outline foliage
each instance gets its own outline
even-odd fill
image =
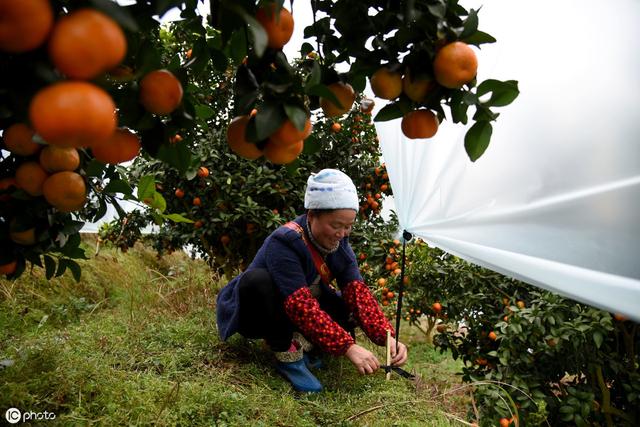
[[[267,162],[245,160],[230,150],[226,138],[228,119],[234,115],[233,87],[229,84],[232,69],[221,71],[206,63],[199,74],[190,76],[193,85],[199,88],[199,96],[217,104],[204,115],[196,115],[195,126],[183,133],[173,134],[169,146],[189,144],[194,152],[185,174],[177,167],[168,168],[164,162],[139,158],[128,170],[128,180],[135,182],[145,176],[150,177],[157,183],[156,188],[166,202],[166,212],[176,213],[192,221],[163,223],[158,220],[159,230],[151,238],[159,253],[170,252],[188,244],[193,254],[205,257],[211,265],[229,275],[237,268],[242,268],[250,261],[262,242],[274,229],[302,212],[306,179],[310,173],[328,167],[341,169],[357,182],[363,182],[362,192],[363,214],[367,219],[380,213],[383,201],[376,198],[375,211],[367,200],[376,197],[364,191],[377,181],[388,183],[381,194],[392,194],[386,173],[380,173],[378,140],[370,115],[356,106],[346,117],[329,120],[321,118],[315,121],[313,134],[306,139],[303,153],[295,162],[286,166],[280,166]],[[195,42],[190,34],[181,32],[179,26],[171,26],[171,38],[165,39],[167,51],[183,52]],[[204,177],[196,173],[201,166],[211,172]],[[198,50],[194,47],[192,58],[197,58]]]
[[[126,36],[126,56],[117,67],[88,78],[94,86],[105,90],[117,108],[118,125],[134,131],[142,144],[142,158],[156,162],[151,175],[135,174],[135,181],[126,178],[124,166],[105,165],[95,160],[89,147],[81,147],[81,165],[75,170],[87,183],[88,200],[83,209],[72,214],[58,211],[37,194],[31,195],[2,183],[3,204],[0,208],[0,266],[17,261],[12,277],[19,277],[27,263],[44,267],[49,277],[71,269],[78,278],[81,272],[75,259],[84,257],[76,234],[83,221],[103,218],[110,204],[123,216],[118,200],[132,200],[147,206],[154,223],[177,222],[180,233],[193,239],[181,214],[193,210],[173,205],[153,187],[160,174],[175,174],[191,181],[200,165],[217,155],[211,169],[224,182],[231,178],[231,185],[245,187],[253,182],[243,182],[246,171],[263,171],[262,160],[251,166],[239,167],[236,159],[223,153],[219,144],[215,153],[209,141],[223,141],[224,128],[231,118],[257,107],[257,114],[250,121],[246,136],[260,148],[287,117],[300,129],[312,111],[318,111],[320,98],[338,101],[327,85],[340,79],[349,82],[360,92],[367,79],[382,63],[403,61],[406,66],[422,67],[422,74],[429,74],[435,51],[445,43],[460,39],[476,45],[495,41],[491,36],[478,30],[478,11],[467,11],[454,0],[361,3],[351,0],[313,2],[314,13],[321,17],[304,32],[319,45],[316,53],[308,42],[301,47],[302,58],[291,64],[281,50],[267,47],[267,32],[254,18],[258,7],[255,1],[213,1],[206,21],[196,13],[197,1],[134,2],[123,6],[106,0],[66,0],[50,2],[55,26],[63,16],[88,6],[113,18]],[[251,199],[233,200],[233,208],[243,205],[243,212],[227,212],[216,230],[205,234],[201,249],[210,254],[229,253],[217,243],[223,225],[245,221],[242,225],[278,223],[272,209],[298,211],[293,199],[277,200],[282,189],[299,188],[305,174],[321,164],[348,170],[356,180],[366,174],[378,152],[369,142],[347,149],[319,132],[324,126],[323,114],[316,112],[316,132],[306,143],[305,153],[310,161],[289,166],[289,176],[267,164],[266,169],[275,170],[272,182],[281,187]],[[411,108],[423,107],[435,110],[444,119],[443,105],[449,106],[453,121],[466,123],[468,106],[476,106],[475,123],[465,143],[473,161],[486,149],[491,123],[498,116],[489,107],[508,105],[517,95],[517,83],[488,80],[475,87],[475,82],[469,82],[465,89],[440,89],[422,104],[408,103],[405,95],[379,113],[377,120],[389,119]],[[29,123],[29,104],[36,92],[66,79],[45,44],[24,52],[0,51],[0,128],[4,130],[14,123]],[[152,70],[167,69],[180,81],[185,93],[178,108],[166,115],[150,114],[140,102],[140,80]],[[0,161],[0,178],[11,180],[20,164],[33,159],[3,152]],[[23,231],[35,227],[35,245],[8,239],[9,231]],[[155,18],[177,6],[181,11],[181,20],[166,27]],[[273,195],[281,206],[257,208],[257,198]],[[338,76],[336,65],[346,63],[350,69]],[[89,56],[73,52],[74,60],[85,61]],[[32,139],[46,145],[41,134]],[[225,186],[215,186],[213,191],[225,191]],[[357,132],[355,124],[347,129]],[[238,247],[246,242],[235,240]],[[482,94],[490,99],[481,102]]]
[[[640,343],[638,325],[606,312],[579,304],[555,294],[535,288],[466,262],[423,244],[410,245],[409,290],[405,315],[415,325],[427,316],[432,324],[438,323],[439,334],[435,337],[435,345],[464,362],[463,379],[468,382],[498,382],[505,385],[476,386],[475,396],[483,425],[495,425],[501,417],[512,419],[512,412],[521,425],[593,425],[636,425],[639,419],[640,357],[637,350]],[[439,302],[442,308],[440,312],[434,310],[434,302]],[[504,395],[507,391],[514,404]]]
[[[180,252],[157,259],[154,251],[139,244],[126,253],[104,246],[96,258],[92,249],[96,242],[89,240],[82,243],[91,261],[82,261],[83,279],[78,285],[69,274],[47,281],[39,269],[12,282],[0,278],[0,407],[55,412],[57,424],[154,425],[363,425],[382,426],[393,420],[400,424],[441,426],[458,425],[448,417],[464,418],[464,406],[468,398],[467,389],[456,390],[460,382],[453,372],[460,367],[447,355],[442,355],[418,339],[411,343],[410,364],[425,379],[415,385],[397,376],[386,382],[382,373],[371,376],[360,376],[346,359],[326,357],[324,361],[326,367],[316,372],[326,389],[324,393],[312,396],[298,394],[275,372],[271,355],[255,342],[235,338],[226,343],[219,341],[212,314],[216,290],[225,283],[200,260],[193,261]]]
[[[99,242],[105,242],[113,245],[125,252],[137,242],[141,237],[141,231],[148,222],[142,212],[135,210],[128,213],[123,217],[114,220],[108,223],[102,224],[99,230]]]

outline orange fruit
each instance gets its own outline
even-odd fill
[[[526,306],[524,301],[519,300],[516,304],[519,309],[524,309],[525,307]]]
[[[209,176],[209,172],[208,168],[202,166],[198,169],[197,176],[201,178],[205,178]]]
[[[80,164],[80,157],[77,149],[72,147],[60,147],[53,145],[48,145],[40,152],[39,161],[40,165],[49,173],[64,171],[72,171],[78,168]]]
[[[140,82],[140,88],[139,97],[140,101],[147,111],[160,115],[167,115],[174,111],[181,103],[183,94],[183,89],[179,80],[169,71],[164,69],[153,71],[145,75]]]
[[[94,9],[86,8],[80,9],[58,19],[53,29],[49,42],[49,55],[54,66],[65,75],[73,79],[91,79],[117,66],[125,58],[127,47],[127,40],[122,30],[116,22],[105,14]]]
[[[261,157],[263,153],[257,148],[256,144],[249,142],[245,138],[246,127],[251,115],[246,115],[244,116],[237,116],[231,121],[227,129],[227,141],[230,148],[233,152],[242,157],[248,159],[253,160]]]
[[[192,48],[188,49],[185,55],[187,59],[191,59],[192,55],[192,49],[190,49]]]
[[[111,164],[116,164],[132,160],[139,154],[141,146],[140,138],[136,134],[129,130],[124,128],[118,128],[109,139],[95,144],[91,147],[92,153],[95,158],[101,162]]]
[[[496,341],[497,339],[497,334],[493,331],[492,331],[488,334],[488,338],[493,341]]]
[[[75,172],[69,171],[62,171],[52,175],[44,182],[43,189],[44,196],[48,203],[61,212],[71,212],[80,210],[84,205],[86,201],[86,187],[85,182],[82,176]]]
[[[285,8],[281,8],[279,12],[275,13],[275,4],[272,3],[268,5],[261,7],[257,10],[256,17],[257,21],[264,27],[268,37],[268,47],[275,49],[281,49],[290,39],[293,33],[294,25],[294,20],[291,13]]]
[[[50,85],[39,91],[32,100],[29,109],[29,117],[35,131],[50,144],[61,146],[84,147],[107,139],[113,134],[117,123],[116,108],[114,102],[108,93],[94,84],[78,81],[65,81]]]
[[[331,126],[331,130],[335,133],[339,132],[340,131],[342,126],[341,125],[340,123],[334,122]]]
[[[18,231],[14,229],[10,226],[9,236],[12,241],[17,244],[24,246],[29,246],[33,245],[37,242],[36,237],[35,228],[31,228],[24,230]],[[12,223],[15,224],[15,222]]]
[[[393,299],[395,296],[394,292],[390,291],[386,294],[386,298],[389,299]]]
[[[175,144],[180,142],[183,141],[183,137],[179,134],[175,134],[175,135],[170,137],[169,140],[170,144]]]
[[[623,322],[627,320],[627,317],[623,315],[620,313],[614,313],[614,319],[620,322]]]
[[[474,79],[477,73],[478,61],[475,53],[471,47],[463,42],[456,41],[448,44],[441,48],[436,54],[433,65],[435,78],[439,84],[447,88],[459,88]]]
[[[201,205],[201,201],[200,197],[195,197],[193,200],[193,205],[195,206],[199,206]]]
[[[383,287],[385,286],[387,282],[385,278],[379,278],[377,282],[378,286]]]
[[[40,144],[33,142],[34,131],[28,126],[22,123],[15,123],[4,131],[4,143],[7,150],[19,156],[29,156],[37,153],[42,147]]]
[[[392,100],[398,97],[402,92],[403,87],[402,76],[400,73],[390,70],[386,67],[382,67],[375,72],[370,78],[370,83],[373,93],[378,97],[383,99]]]
[[[436,302],[432,304],[432,308],[435,313],[440,313],[442,310],[442,305],[438,302]]]
[[[509,419],[507,418],[500,418],[499,422],[500,426],[501,427],[509,427],[509,426],[511,423]]]
[[[227,246],[231,241],[231,240],[230,236],[226,235],[222,235],[224,236],[221,236],[220,241],[224,246]]]
[[[202,220],[198,220],[194,223],[194,227],[198,229],[202,227],[203,227],[204,223]]]
[[[29,161],[24,163],[23,163],[17,168],[15,177],[17,185],[27,193],[32,196],[39,196],[43,194],[43,184],[49,175],[47,173],[37,161]]]
[[[17,267],[17,262],[14,258],[14,260],[4,264],[0,265],[0,274],[8,275],[12,274],[16,271]]]
[[[11,197],[8,191],[12,191],[12,187],[17,189],[17,184],[15,178],[13,177],[6,177],[1,179],[0,180],[0,193],[5,192],[7,193],[0,195],[0,201],[6,201],[10,199]]]
[[[289,145],[280,144],[274,141],[269,141],[265,147],[263,153],[266,159],[275,164],[287,164],[292,162],[297,158],[304,148],[304,144],[302,140]]]
[[[408,68],[402,80],[402,91],[413,101],[419,103],[425,99],[428,93],[436,87],[436,83],[433,79],[422,76],[412,76],[411,72]]]
[[[312,133],[312,125],[310,120],[308,117],[302,131],[295,126],[291,120],[286,119],[282,125],[270,136],[270,140],[282,145],[289,145],[297,143],[297,142],[305,139]]]
[[[185,194],[184,191],[179,188],[175,190],[175,193],[174,193],[177,198],[181,199],[183,198]]]
[[[332,102],[332,101],[325,98],[320,98],[320,105],[326,117],[335,117],[340,116],[350,111],[351,107],[355,100],[355,93],[351,85],[340,82],[329,84],[328,88],[336,97],[341,105],[339,106]]]
[[[429,110],[422,109],[412,111],[404,115],[401,122],[401,128],[404,135],[410,139],[420,139],[433,137],[437,132],[439,124],[438,120],[435,114]]]
[[[36,48],[42,44],[46,39],[53,25],[54,19],[53,11],[48,0],[0,0],[0,50],[13,53],[25,52]]]

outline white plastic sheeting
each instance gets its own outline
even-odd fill
[[[484,45],[479,53],[479,82],[487,78],[518,79],[521,94],[512,105],[500,109],[490,146],[483,156],[473,164],[464,152],[463,139],[466,128],[445,121],[437,135],[429,140],[407,140],[401,133],[399,120],[377,124],[401,227],[442,249],[483,266],[574,299],[640,321],[640,25],[640,2],[633,0],[600,1],[570,0],[491,0],[480,11],[480,28],[498,38],[496,45]],[[477,2],[465,2],[466,7],[479,7]]]

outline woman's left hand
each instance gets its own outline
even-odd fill
[[[397,341],[397,352],[396,349],[396,342],[395,338],[391,337],[390,339],[391,353],[391,365],[396,366],[402,366],[406,362],[408,355],[408,351],[406,346],[401,342]]]

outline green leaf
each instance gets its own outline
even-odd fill
[[[293,123],[298,130],[300,131],[304,130],[305,125],[307,118],[306,111],[302,108],[296,105],[288,104],[284,104],[284,108],[286,113],[289,118]]]
[[[466,92],[462,91],[456,91],[452,94],[450,103],[449,103],[452,115],[453,122],[466,124],[468,122],[468,118],[467,113],[469,105],[463,102],[463,99]]]
[[[80,265],[76,262],[72,260],[67,260],[67,266],[71,271],[74,278],[76,282],[79,282],[81,277],[81,269]]]
[[[120,193],[128,196],[132,195],[132,191],[133,191],[131,187],[126,181],[118,179],[112,179],[108,183],[103,190],[103,193],[109,194],[113,194]]]
[[[307,80],[305,86],[305,92],[307,92],[307,89],[320,84],[321,80],[321,69],[318,62],[314,60],[311,72],[307,78]]]
[[[138,182],[137,189],[137,198],[142,201],[145,199],[153,199],[154,195],[156,191],[155,186],[155,177],[152,175],[145,175],[140,178]]]
[[[67,268],[68,260],[64,258],[63,258],[59,260],[59,262],[57,270],[55,274],[55,277],[58,277],[63,275]]]
[[[432,15],[437,18],[444,18],[444,17],[446,13],[446,5],[443,1],[439,1],[434,4],[429,4],[428,3],[427,8]]]
[[[463,30],[459,37],[462,39],[468,37],[477,32],[478,24],[478,18],[477,11],[471,9],[467,18],[464,22],[463,26]]]
[[[267,47],[268,37],[266,32],[260,23],[255,18],[250,15],[241,7],[235,4],[228,3],[224,6],[240,15],[247,24],[250,32],[253,43],[255,53],[258,57],[262,57]]]
[[[86,173],[88,177],[90,177],[97,176],[95,177],[101,176],[106,166],[105,164],[95,159],[92,159],[88,164],[86,168]]]
[[[514,80],[505,81],[501,81],[493,79],[489,79],[482,82],[477,89],[477,96],[480,97],[491,92],[491,98],[483,104],[489,106],[495,106],[499,107],[509,105],[519,95],[518,82]]]
[[[171,213],[173,214],[162,215],[162,217],[173,222],[178,223],[193,223],[194,221],[185,217],[180,214],[176,213]]]
[[[311,134],[304,142],[303,154],[308,155],[316,153],[320,151],[322,147],[322,144],[314,134]]]
[[[474,124],[467,132],[465,136],[465,149],[471,161],[474,162],[479,158],[480,158],[487,148],[489,144],[492,132],[492,127],[490,122],[486,121],[479,121]]]
[[[208,106],[200,104],[199,104],[195,106],[196,114],[199,119],[206,120],[212,117],[216,114],[215,110],[214,110]]]
[[[476,32],[467,37],[461,40],[469,44],[477,46],[482,44],[491,43],[495,43],[496,39],[487,33],[480,31],[476,31]]]
[[[54,259],[50,256],[48,255],[44,255],[45,273],[46,278],[47,280],[51,279],[54,275],[56,270],[56,263]]]
[[[380,122],[387,121],[396,119],[401,117],[405,114],[411,110],[410,102],[402,99],[398,101],[393,103],[389,103],[378,112],[373,121]]]
[[[603,336],[601,332],[599,331],[595,331],[593,334],[593,338],[597,348],[600,348],[602,344],[603,340]]]
[[[167,207],[166,201],[162,195],[158,192],[157,191],[153,193],[153,198],[151,207],[158,210],[161,214],[162,213],[166,210],[166,205]]]
[[[157,157],[169,165],[175,167],[181,173],[185,173],[190,166],[192,155],[186,144],[182,143],[173,144],[165,143],[159,147]]]
[[[582,416],[578,414],[575,414],[574,417],[575,425],[578,427],[587,427],[588,425]]]
[[[305,87],[305,91],[307,95],[318,96],[332,102],[338,107],[343,108],[342,104],[333,92],[329,90],[327,85],[321,84],[317,84],[317,85]]]
[[[256,136],[258,141],[265,139],[275,132],[282,124],[285,119],[285,114],[282,107],[278,104],[274,103],[265,103],[261,109],[259,109],[255,117]]]

